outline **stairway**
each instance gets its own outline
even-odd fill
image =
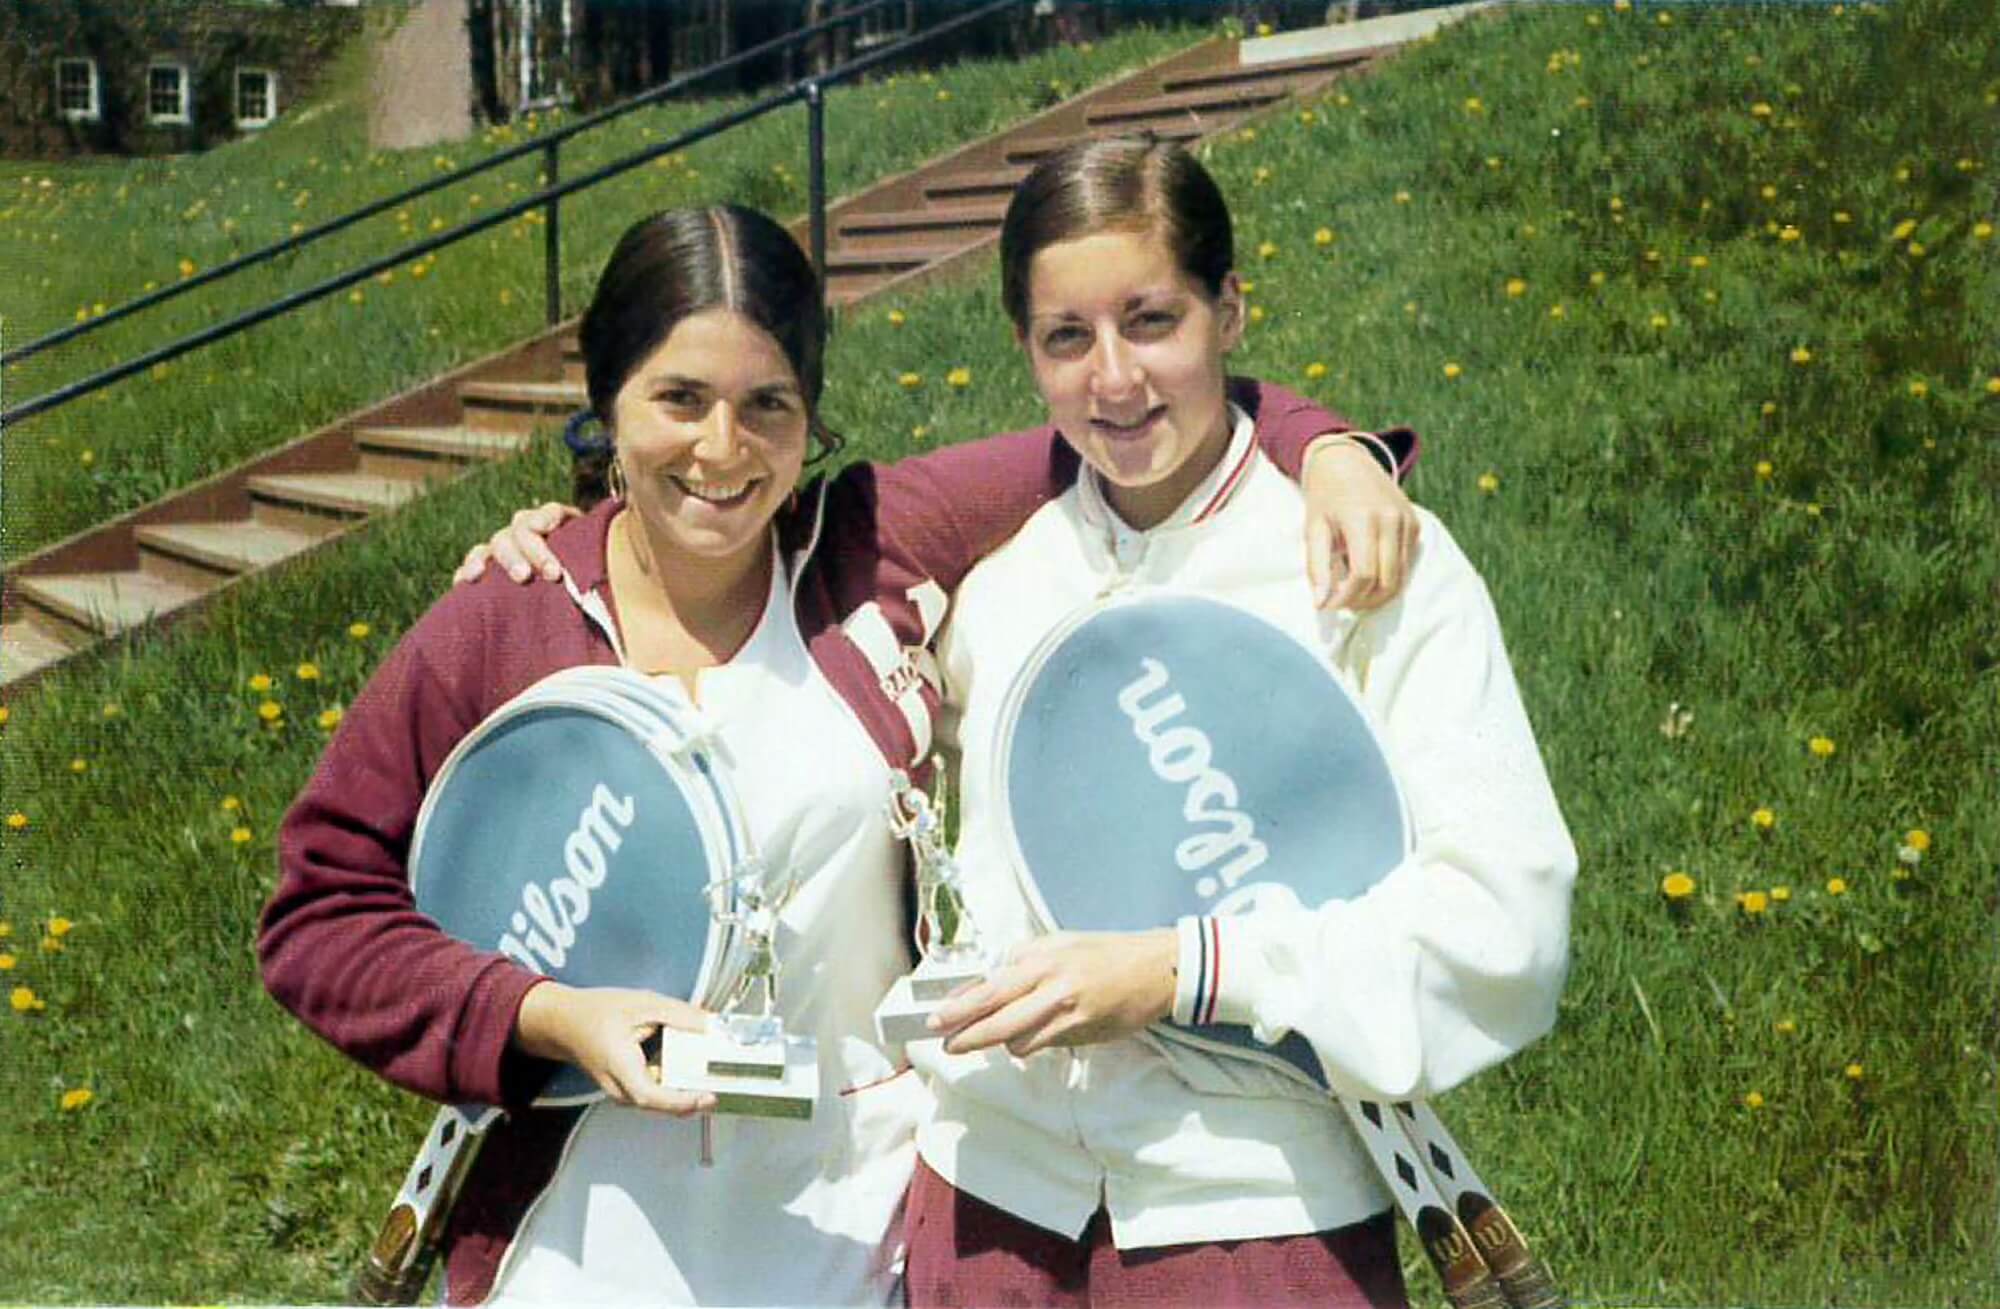
[[[430,382],[193,487],[22,559],[9,569],[0,598],[0,689],[16,690],[76,653],[140,628],[186,616],[243,577],[306,555],[376,514],[401,507],[486,460],[505,457],[586,403],[573,322]],[[1377,58],[1393,45],[1368,43],[1367,23],[1348,25],[1339,49],[1256,63],[1233,40],[1211,40],[829,207],[826,294],[835,307],[911,289],[922,282],[990,261],[1007,199],[1038,158],[1080,136],[1146,131],[1184,141],[1211,137]]]

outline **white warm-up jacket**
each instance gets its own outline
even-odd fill
[[[1422,542],[1404,594],[1386,608],[1358,618],[1314,609],[1300,551],[1304,507],[1298,489],[1262,457],[1240,415],[1226,458],[1168,521],[1146,532],[1131,531],[1108,506],[1089,470],[965,578],[940,641],[941,668],[958,715],[942,725],[961,752],[961,861],[968,907],[987,944],[1003,950],[1038,930],[1011,868],[994,768],[1004,699],[1040,639],[1067,616],[1117,587],[1165,587],[1228,599],[1325,651],[1381,738],[1413,819],[1415,851],[1376,886],[1352,901],[1182,921],[1176,1018],[1190,1017],[1198,994],[1215,1021],[1251,1024],[1267,1040],[1295,1031],[1311,1040],[1336,1091],[1376,1101],[1435,1096],[1527,1045],[1551,1028],[1566,968],[1569,906],[1577,859],[1538,754],[1485,586],[1443,524],[1421,509]],[[924,1160],[958,1188],[1055,1232],[1079,1235],[1100,1203],[1108,1209],[1116,1244],[1129,1248],[1302,1233],[1348,1225],[1385,1208],[1390,1198],[1337,1105],[1293,1077],[1244,1059],[1202,1052],[1147,1035],[1016,1059],[1001,1048],[950,1057],[936,1041],[912,1045],[911,1058],[932,1080],[940,1104],[918,1139]]]

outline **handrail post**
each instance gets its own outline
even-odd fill
[[[822,310],[825,305],[827,291],[825,145],[824,97],[820,84],[815,80],[806,85],[806,101],[808,113],[809,189],[810,232],[812,263],[820,284]]]
[[[545,208],[545,279],[546,325],[554,328],[562,319],[562,307],[560,237],[560,196],[552,196]],[[545,174],[545,187],[553,189],[559,182],[559,141],[551,140],[543,150],[543,170]]]

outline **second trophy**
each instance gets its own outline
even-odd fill
[[[957,865],[949,851],[941,808],[903,772],[894,773],[889,804],[891,828],[897,837],[908,842],[913,856],[918,895],[916,943],[920,961],[912,972],[897,979],[876,1009],[877,1030],[886,1044],[935,1039],[926,1022],[947,996],[966,984],[982,980],[992,965],[967,908]]]

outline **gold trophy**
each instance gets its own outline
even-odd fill
[[[902,771],[893,774],[889,814],[892,833],[911,844],[918,890],[916,942],[920,962],[912,972],[897,979],[876,1009],[877,1032],[888,1045],[935,1038],[926,1021],[945,998],[965,984],[983,979],[992,965],[966,907],[959,868],[946,846],[943,816],[937,804]]]
[[[776,1010],[780,969],[776,948],[779,912],[798,884],[794,878],[774,890],[764,865],[751,859],[732,876],[709,885],[710,912],[721,922],[735,926],[745,944],[745,960],[726,999],[703,1033],[671,1033],[664,1042],[661,1081],[679,1090],[712,1092],[716,1098],[715,1113],[809,1120],[818,1094],[818,1067],[815,1044],[811,1038],[788,1036]],[[734,885],[738,905],[727,909],[720,895]]]

